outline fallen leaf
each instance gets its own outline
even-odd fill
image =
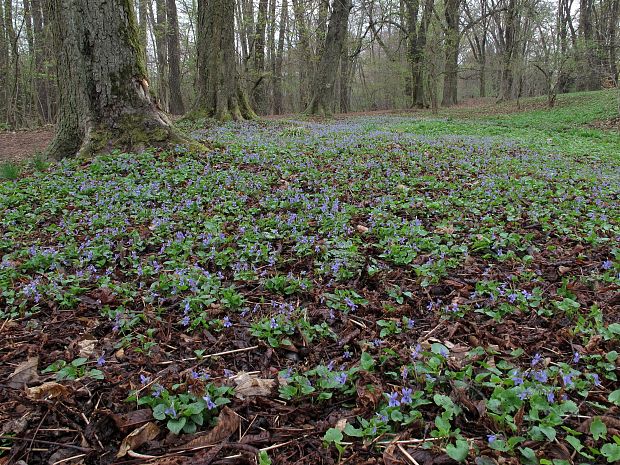
[[[564,275],[571,271],[571,268],[563,266],[559,266],[558,270],[561,275]]]
[[[116,414],[106,410],[102,413],[111,417],[118,428],[125,433],[129,430],[139,425],[152,420],[152,416],[151,409],[141,409],[124,414]]]
[[[365,226],[361,225],[357,225],[356,228],[358,232],[363,234],[368,232],[369,230],[369,228]]]
[[[160,432],[159,428],[154,422],[149,422],[138,428],[125,437],[122,442],[116,457],[119,458],[125,456],[129,450],[134,450],[147,442],[153,440]]]
[[[234,433],[240,427],[240,417],[231,409],[225,406],[220,413],[218,417],[217,425],[210,431],[207,434],[197,437],[185,444],[174,448],[176,450],[180,450],[193,449],[203,447],[210,445],[216,444],[226,439]]]
[[[8,380],[8,386],[15,389],[22,389],[28,384],[32,383],[38,379],[37,369],[38,365],[38,357],[30,357],[25,362],[21,363],[9,377]]]
[[[342,418],[338,420],[335,426],[335,428],[342,432],[346,427],[347,423],[347,419],[346,418]]]
[[[67,386],[51,381],[53,382],[46,382],[41,385],[25,389],[28,398],[35,400],[52,399],[57,398],[61,398],[65,397],[69,395],[71,391]]]
[[[79,354],[80,357],[89,358],[93,353],[95,349],[95,346],[98,341],[94,339],[85,339],[78,342]]]
[[[276,383],[275,379],[265,379],[250,375],[244,372],[239,372],[233,379],[237,386],[235,389],[235,396],[242,400],[247,397],[260,396],[267,396],[271,393]]]

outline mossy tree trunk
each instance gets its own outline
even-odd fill
[[[197,111],[222,121],[233,120],[253,119],[257,116],[251,108],[247,97],[240,86],[237,74],[234,45],[234,0],[199,0],[198,5],[197,42],[198,90]]]
[[[47,151],[48,155],[57,159],[78,155],[89,155],[117,148],[124,150],[138,150],[147,145],[157,145],[178,140],[167,116],[158,108],[154,97],[149,91],[146,75],[145,54],[140,42],[140,35],[135,16],[132,0],[47,0],[52,24],[57,60],[57,74],[59,86],[59,117],[56,134]]]
[[[348,20],[350,11],[352,7],[351,0],[334,0],[332,4],[332,12],[330,18],[324,47],[315,76],[312,88],[312,96],[309,104],[306,110],[306,114],[323,116],[331,114],[334,103],[334,87],[341,55],[348,27]]]
[[[457,101],[458,75],[458,61],[460,34],[459,27],[459,20],[460,0],[447,0],[445,6],[445,18],[446,22],[445,39],[445,57],[444,80],[444,85],[442,105],[447,106],[455,105]]]
[[[169,63],[169,84],[170,88],[169,109],[170,113],[177,115],[182,115],[185,111],[181,90],[181,76],[180,65],[181,59],[179,29],[177,9],[175,0],[167,0],[167,36]]]

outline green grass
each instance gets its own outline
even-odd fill
[[[17,164],[10,162],[5,162],[0,165],[0,179],[10,180],[14,180],[18,178],[20,173],[20,168]]]
[[[429,136],[458,135],[492,137],[504,141],[510,140],[532,149],[545,152],[553,152],[595,160],[620,161],[620,132],[598,129],[591,126],[594,122],[607,120],[618,117],[617,104],[618,95],[615,90],[559,95],[556,108],[550,109],[544,108],[544,98],[527,99],[522,102],[525,111],[515,113],[514,104],[490,105],[469,109],[459,108],[443,110],[438,117],[418,119],[399,125],[397,131],[419,133]]]

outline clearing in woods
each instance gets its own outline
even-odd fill
[[[620,459],[618,348],[620,340],[620,138],[599,123],[615,119],[615,95],[611,91],[559,97],[558,109],[540,109],[542,99],[524,102],[526,111],[500,114],[491,107],[458,108],[439,115],[366,115],[328,121],[284,120],[217,125],[198,120],[178,124],[212,149],[194,154],[179,146],[175,151],[104,155],[91,160],[68,160],[36,172],[26,166],[18,179],[0,182],[0,380],[0,462],[55,463],[75,456],[74,463],[315,463],[542,463],[610,463]]]

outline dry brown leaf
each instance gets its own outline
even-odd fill
[[[136,427],[151,420],[152,416],[151,409],[138,409],[140,410],[133,411],[123,414],[117,414],[113,413],[108,410],[104,410],[103,413],[111,417],[118,428],[124,433],[131,429]]]
[[[125,456],[129,450],[134,450],[147,442],[153,440],[160,432],[159,428],[154,422],[149,422],[135,430],[125,437],[122,442],[116,457],[119,458]]]
[[[37,368],[38,366],[38,357],[30,357],[25,362],[21,363],[9,377],[7,385],[12,388],[19,389],[26,387],[26,385],[38,380]]]
[[[78,342],[79,354],[80,357],[89,358],[93,353],[95,349],[96,343],[99,342],[95,339],[88,338]]]
[[[385,465],[405,465],[406,463],[396,456],[396,444],[392,443],[387,446],[383,454],[382,458]]]
[[[368,232],[369,230],[369,228],[365,226],[361,225],[357,225],[356,228],[359,233],[363,234]]]
[[[343,432],[346,427],[347,423],[347,419],[346,418],[342,418],[338,420],[335,426],[335,428],[342,432]]]
[[[46,382],[41,385],[26,389],[26,393],[29,398],[34,400],[38,400],[59,398],[63,398],[69,395],[71,391],[68,387],[53,381],[51,382]]]
[[[240,417],[231,409],[225,406],[219,414],[217,425],[210,431],[206,434],[195,438],[184,445],[176,447],[175,450],[185,450],[198,448],[216,444],[226,439],[234,433],[240,427]]]
[[[244,372],[241,372],[233,378],[233,379],[237,386],[235,389],[235,396],[242,400],[247,397],[260,396],[266,396],[270,395],[276,383],[275,379],[265,379],[250,375]]]

